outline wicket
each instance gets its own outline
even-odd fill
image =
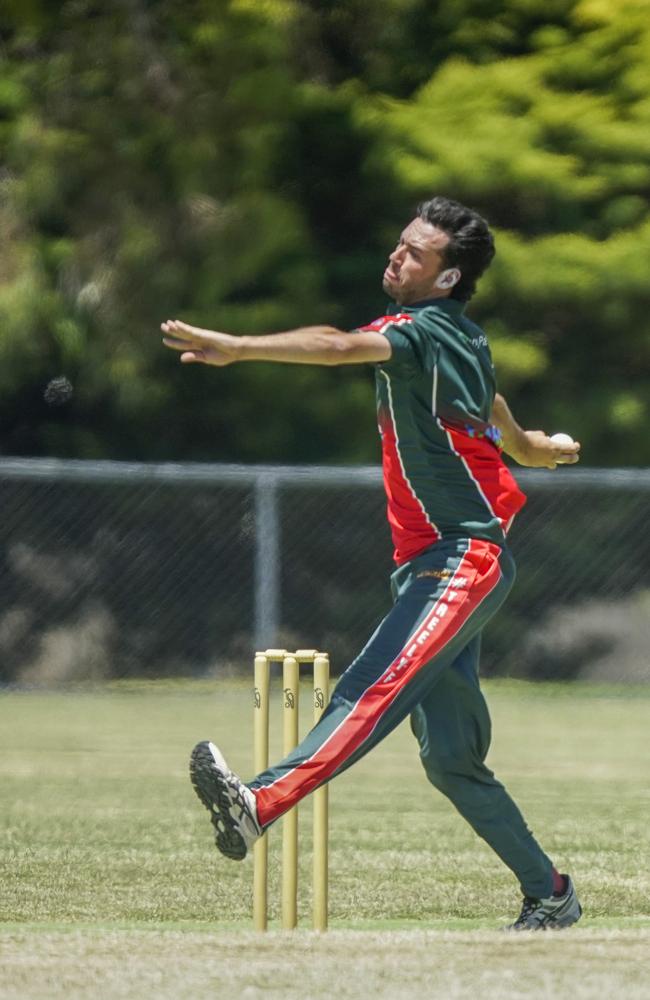
[[[284,650],[271,649],[255,654],[254,731],[254,767],[257,774],[269,765],[269,707],[270,667],[273,662],[282,662],[283,704],[283,751],[286,756],[298,743],[299,673],[301,663],[313,664],[314,722],[318,721],[329,700],[329,654],[311,650],[301,650],[291,653]],[[324,786],[313,792],[313,928],[320,931],[326,930],[328,921],[328,788]],[[296,807],[284,815],[283,822],[282,860],[282,929],[294,929],[297,925],[298,873],[298,813]],[[268,929],[268,835],[264,834],[254,845],[254,929],[261,931]]]

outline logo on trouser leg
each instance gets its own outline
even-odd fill
[[[412,642],[389,672],[380,679],[385,683],[390,683],[411,664],[414,655],[432,636],[438,626],[449,610],[448,603],[440,599],[435,606],[431,615],[427,618]],[[449,597],[453,596],[451,591]]]
[[[446,569],[432,569],[424,570],[416,574],[416,579],[425,578],[433,578],[443,580],[449,579],[452,575],[452,570],[444,568]]]
[[[449,580],[452,576],[452,571],[448,569],[431,569],[429,570],[424,570],[416,574],[416,579],[427,578],[432,578],[442,580]],[[467,586],[467,577],[457,577],[450,581],[449,585],[456,589],[461,589]]]

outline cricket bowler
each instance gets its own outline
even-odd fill
[[[496,250],[486,221],[472,209],[440,196],[421,204],[391,253],[383,277],[383,289],[395,305],[384,315],[349,333],[324,324],[263,336],[234,336],[170,320],[162,323],[164,345],[179,352],[181,362],[221,366],[248,361],[330,365],[374,364],[388,518],[396,567],[391,578],[393,607],[340,678],[321,720],[289,755],[245,784],[231,771],[218,748],[212,742],[199,742],[191,756],[191,779],[199,797],[210,813],[218,848],[227,858],[242,860],[261,833],[308,794],[352,765],[409,716],[426,775],[516,876],[525,900],[511,930],[565,928],[579,920],[581,909],[570,876],[558,872],[528,828],[518,807],[485,763],[490,740],[490,716],[478,682],[481,630],[497,611],[513,584],[515,570],[506,535],[525,498],[501,456],[502,449],[521,465],[550,468],[578,461],[579,443],[555,442],[542,431],[523,431],[497,391],[487,335],[465,315],[465,309]]]

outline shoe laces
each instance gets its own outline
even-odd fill
[[[250,810],[246,802],[242,787],[239,782],[231,780],[231,789],[234,789],[234,794],[232,794],[232,799],[233,805],[239,809],[239,821],[245,815],[250,816]]]
[[[245,785],[231,772],[229,778],[229,783],[231,791],[232,806],[236,807],[240,811],[237,819],[240,823],[244,817],[248,818],[255,828],[259,829],[259,825],[252,813],[245,794]]]
[[[516,927],[521,924],[525,924],[527,920],[539,905],[539,901],[534,898],[525,896],[524,898],[521,912],[515,924]]]

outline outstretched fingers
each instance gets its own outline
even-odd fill
[[[166,336],[164,339],[168,346],[175,347],[179,344],[183,344],[187,346],[187,343],[193,341],[194,328],[176,320],[167,320],[161,324],[161,329]]]
[[[180,359],[182,363],[193,363],[197,362],[219,366],[223,366],[231,363],[237,359],[236,344],[238,339],[224,333],[195,327],[178,320],[167,320],[160,324],[163,335],[163,344],[167,347],[181,353]]]
[[[193,335],[207,332],[178,320],[167,320],[160,325],[164,332],[174,332],[181,336],[190,337]]]
[[[180,359],[184,363],[201,362],[205,361],[205,353],[196,346],[197,340],[196,333],[202,332],[178,320],[167,320],[161,324],[161,329],[165,335],[163,339],[163,344],[171,349],[183,352]],[[188,351],[188,346],[193,349]]]

